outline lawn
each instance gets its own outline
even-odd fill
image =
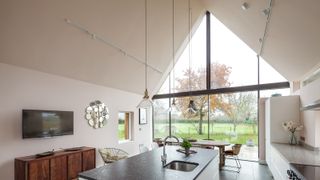
[[[125,140],[125,131],[124,124],[119,124],[118,127],[118,137],[119,141],[124,140]]]
[[[249,124],[241,124],[237,125],[236,132],[233,131],[233,123],[215,123],[210,125],[209,134],[209,138],[211,139],[230,142],[231,143],[235,143],[246,144],[247,140],[252,140],[255,145],[257,145],[258,141],[257,129],[257,125]],[[176,136],[185,138],[204,139],[208,139],[208,124],[203,124],[203,133],[201,136],[197,131],[198,124],[192,123],[182,122],[184,123],[172,123],[172,134]],[[160,137],[165,137],[168,133],[168,125],[164,124],[155,124],[154,134],[155,138]]]
[[[209,138],[220,141],[226,141],[234,144],[235,143],[245,144],[250,138],[256,146],[258,142],[257,125],[247,124],[239,124],[236,129],[236,134],[233,130],[233,123],[215,123],[210,125],[210,134]],[[204,139],[208,139],[208,125],[203,123],[203,134],[199,135],[197,131],[197,124],[184,122],[182,123],[172,123],[172,134],[178,137],[185,138]],[[164,137],[168,135],[168,124],[157,124],[156,122],[154,129],[154,137],[156,138],[160,137],[160,138]],[[118,129],[118,136],[119,140],[124,140],[124,124],[119,124]]]

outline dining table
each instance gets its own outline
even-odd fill
[[[198,140],[194,142],[191,142],[192,145],[203,147],[207,148],[207,147],[211,148],[218,147],[219,149],[219,164],[220,170],[224,165],[225,167],[225,147],[231,145],[229,144],[231,143],[222,141],[206,140]]]
[[[205,148],[214,149],[214,147],[217,147],[219,150],[219,164],[220,170],[224,165],[225,167],[225,147],[230,145],[230,143],[228,142],[223,141],[209,140],[193,140],[189,142],[193,145],[191,146],[193,146]],[[165,142],[170,143],[173,145],[177,145],[177,141],[176,143],[174,139],[170,139]],[[163,145],[163,139],[156,139],[155,142],[159,144],[157,145]]]

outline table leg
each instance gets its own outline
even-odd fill
[[[225,147],[223,146],[219,146],[219,154],[220,160],[219,164],[220,170],[225,164],[225,154],[224,156]]]

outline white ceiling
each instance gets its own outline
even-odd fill
[[[290,81],[299,80],[315,66],[320,63],[320,58],[319,54],[320,50],[320,20],[319,22],[320,13],[319,9],[320,5],[320,1],[316,0],[274,0],[272,6],[272,10],[270,22],[268,28],[262,57],[280,73]],[[262,38],[266,20],[266,16],[262,14],[263,9],[267,8],[269,4],[269,0],[264,0],[260,1],[254,0],[202,0],[206,7],[219,19],[253,49],[258,53],[260,48],[259,38]],[[249,7],[246,11],[242,10],[241,5],[245,2],[249,3]]]
[[[1,0],[0,5],[0,62],[11,64],[76,79],[96,84],[115,88],[136,93],[142,94],[144,89],[144,65],[136,62],[108,45],[93,39],[86,33],[66,23],[63,19],[67,18],[76,23],[81,25],[90,31],[117,45],[127,52],[143,60],[144,56],[144,0],[98,0],[94,1],[80,0],[30,0],[26,1],[20,0]],[[263,54],[264,59],[289,80],[297,80],[319,63],[320,21],[316,21],[320,14],[317,9],[320,5],[320,1],[314,0],[274,0],[273,8]],[[259,39],[263,34],[266,17],[262,14],[262,10],[267,7],[269,0],[246,0],[250,8],[244,12],[241,8],[242,0],[192,0],[193,23],[197,21],[204,13],[206,8],[210,11],[254,50],[258,52],[260,46]],[[161,75],[149,68],[149,89],[155,90],[164,79],[170,67],[172,51],[172,13],[171,6],[172,0],[148,0],[148,20],[149,64],[162,71]],[[180,50],[186,39],[188,32],[188,8],[186,0],[175,0],[176,4],[176,51]]]
[[[144,7],[145,0],[98,0],[94,1],[82,0],[30,0],[26,1],[18,0],[2,0],[0,4],[0,62],[11,64],[84,81],[140,94],[144,93],[144,64],[139,63],[115,49],[97,40],[92,39],[88,34],[64,22],[66,18],[119,47],[128,53],[144,61],[145,44]],[[163,73],[158,73],[150,68],[148,69],[149,89],[153,90],[163,76],[172,58],[172,0],[148,0],[148,64],[158,69]],[[188,32],[188,1],[182,0],[176,0],[176,45],[182,44]],[[191,1],[194,22],[205,12],[203,6],[196,0]]]

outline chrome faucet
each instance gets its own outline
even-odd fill
[[[167,156],[165,148],[167,142],[166,142],[168,138],[172,138],[176,139],[178,144],[179,144],[179,139],[175,136],[168,136],[164,139],[163,144],[163,155],[161,156],[162,166],[164,167],[166,164]]]

